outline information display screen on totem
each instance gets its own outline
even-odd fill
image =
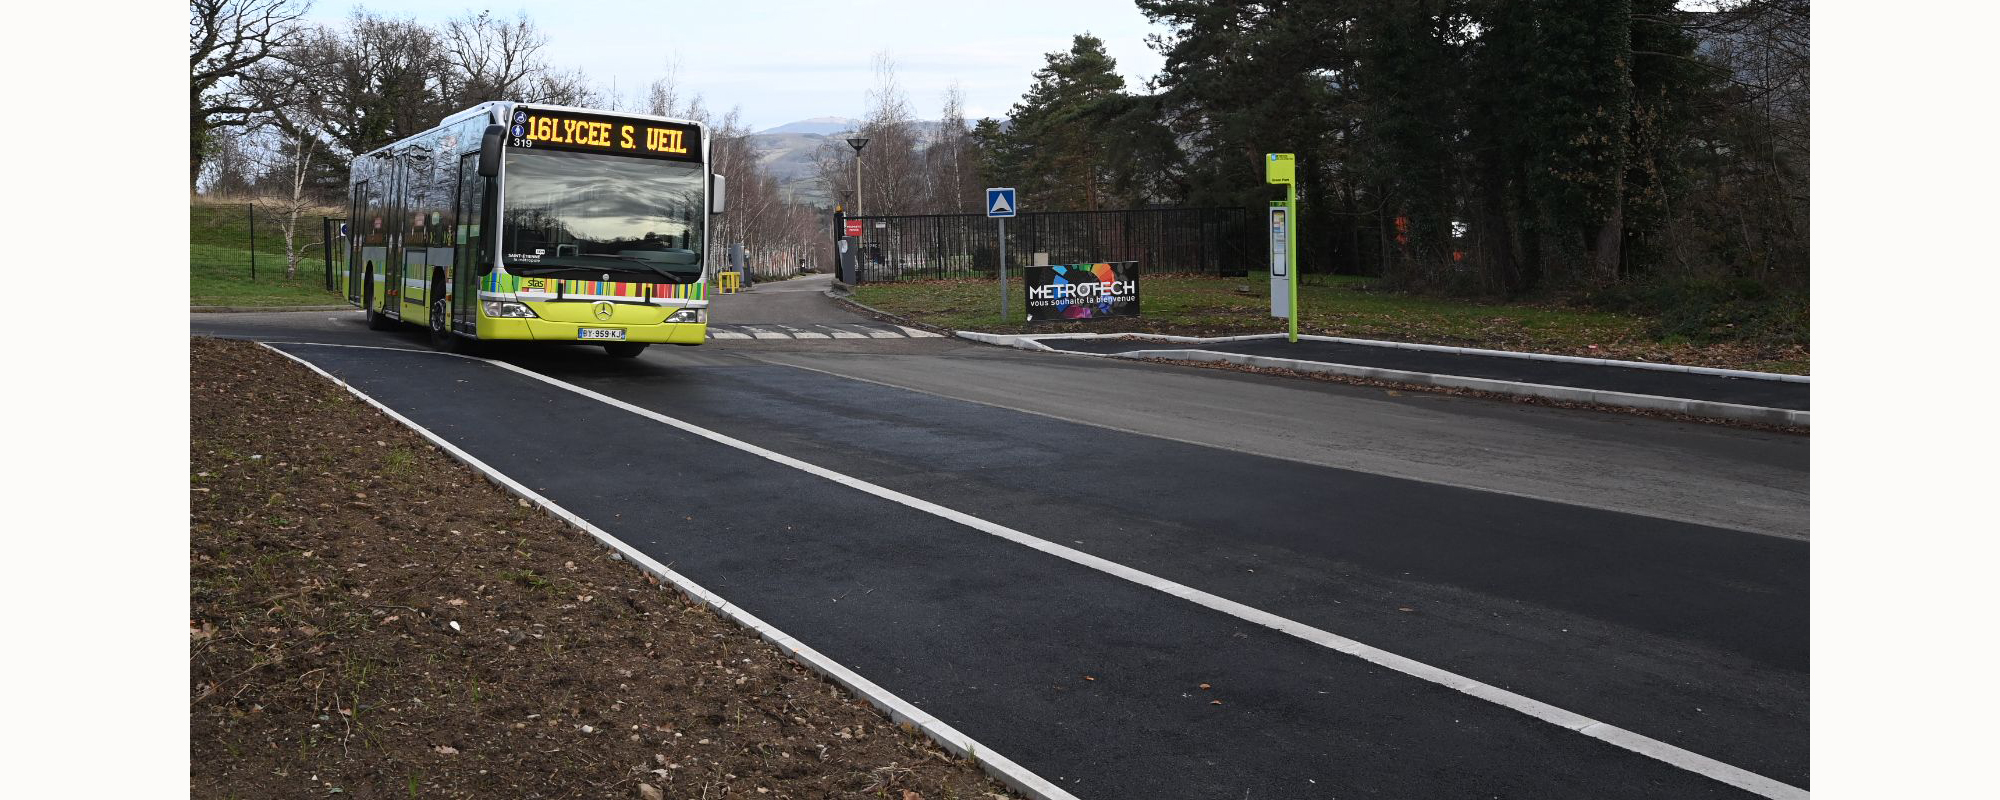
[[[1026,267],[1024,284],[1028,320],[1035,321],[1091,319],[1105,317],[1131,317],[1140,315],[1139,270],[1137,262],[1110,262],[1106,263]]]

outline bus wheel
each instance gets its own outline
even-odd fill
[[[440,351],[454,353],[462,352],[465,348],[463,339],[449,329],[449,309],[448,298],[440,296],[431,305],[428,327],[432,346]]]
[[[634,358],[641,354],[647,347],[647,343],[618,342],[614,343],[608,343],[604,345],[606,351],[610,356],[618,358]]]
[[[373,300],[373,285],[372,276],[365,285],[363,304],[368,329],[379,331],[392,330],[395,326],[395,321],[390,319],[385,315],[375,310]]]

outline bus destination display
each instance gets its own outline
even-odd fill
[[[692,161],[701,159],[700,129],[695,126],[647,120],[528,108],[516,109],[510,125],[508,143],[513,147],[597,152]]]

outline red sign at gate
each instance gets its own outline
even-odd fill
[[[846,231],[846,236],[853,238],[857,238],[862,235],[864,228],[863,222],[858,219],[850,219],[845,221]]]

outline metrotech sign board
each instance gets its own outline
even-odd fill
[[[523,106],[516,109],[509,123],[507,143],[510,147],[605,153],[698,162],[702,156],[700,128],[693,125],[563,110],[549,110]]]
[[[1026,267],[1024,284],[1028,319],[1034,321],[1092,319],[1106,317],[1131,317],[1140,315],[1139,271],[1137,262],[1112,262],[1091,264]]]

